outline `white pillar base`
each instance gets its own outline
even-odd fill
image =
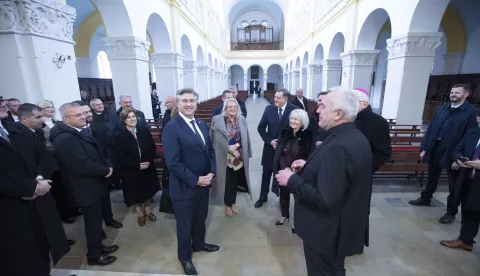
[[[198,94],[197,81],[197,71],[195,61],[191,60],[189,61],[185,61],[183,62],[184,82],[184,86],[196,90]]]
[[[208,99],[208,66],[204,65],[198,65],[197,68],[197,74],[198,88],[197,93],[199,94],[199,98],[198,101],[204,101]]]

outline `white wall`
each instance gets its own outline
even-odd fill
[[[231,67],[230,68],[230,75],[231,77],[229,86],[235,86],[238,81],[238,86],[239,90],[244,90],[243,83],[244,72],[243,69],[238,66],[233,66]]]

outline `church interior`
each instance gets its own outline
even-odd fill
[[[196,117],[210,124],[212,109],[221,103],[221,92],[235,86],[248,111],[247,123],[252,143],[252,155],[249,169],[253,195],[239,194],[237,200],[241,213],[232,217],[225,216],[223,206],[210,206],[207,221],[207,239],[221,247],[218,253],[194,255],[193,261],[201,275],[242,276],[294,276],[307,275],[301,240],[292,230],[293,222],[283,226],[275,225],[279,211],[278,199],[271,194],[263,207],[255,208],[255,201],[260,193],[262,148],[264,144],[256,128],[266,106],[273,103],[273,95],[277,89],[286,88],[293,96],[298,88],[302,88],[311,112],[317,110],[317,94],[337,86],[366,89],[370,106],[390,123],[393,150],[392,159],[374,175],[370,215],[370,245],[363,254],[346,257],[346,275],[365,276],[423,275],[428,276],[480,276],[480,251],[478,247],[469,252],[442,247],[438,241],[457,237],[461,226],[460,215],[451,224],[440,224],[437,219],[444,214],[448,193],[447,176],[443,173],[431,207],[415,207],[408,204],[424,189],[429,167],[418,158],[424,134],[437,109],[449,101],[450,90],[454,84],[469,84],[471,89],[467,102],[479,108],[480,101],[480,1],[476,0],[113,0],[0,0],[0,71],[1,95],[4,99],[17,98],[23,103],[49,99],[58,107],[68,101],[97,98],[102,100],[106,110],[113,111],[119,108],[119,96],[129,95],[136,109],[143,111],[154,136],[161,137],[161,128],[152,111],[151,93],[155,88],[161,104],[183,87],[193,88],[199,95]],[[67,236],[76,242],[51,272],[56,276],[78,275],[83,276],[184,275],[177,258],[174,215],[157,212],[161,191],[152,200],[158,220],[138,228],[136,212],[124,204],[122,191],[115,190],[110,193],[114,216],[125,225],[122,229],[105,228],[108,244],[116,243],[121,247],[115,254],[119,261],[103,267],[86,264],[86,243],[83,220],[64,225]],[[161,151],[157,161],[160,168],[163,161]],[[160,151],[162,142],[154,137]]]

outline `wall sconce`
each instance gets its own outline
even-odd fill
[[[71,60],[71,56],[65,56],[58,53],[57,52],[53,58],[53,63],[57,65],[58,68],[62,68],[63,64],[65,63],[66,59]]]

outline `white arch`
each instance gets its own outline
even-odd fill
[[[208,54],[208,66],[212,67],[213,65],[212,56],[209,52]]]
[[[193,57],[191,44],[189,38],[185,35],[183,35],[181,39],[182,55],[184,56],[184,60],[193,60]]]
[[[197,47],[196,54],[196,64],[199,65],[205,65],[205,59],[202,47],[200,45]]]
[[[106,28],[110,37],[134,36],[133,26],[126,5],[123,1],[119,0],[93,0],[101,15]]]
[[[418,0],[418,3],[414,11],[411,22],[409,28],[409,32],[438,32],[439,27],[444,13],[447,7],[451,0],[437,0],[433,1],[429,0]]]
[[[370,50],[375,49],[376,42],[380,31],[383,26],[390,18],[386,10],[380,8],[371,12],[363,23],[357,39],[356,49],[361,50]]]
[[[314,53],[313,62],[315,64],[320,64],[324,59],[324,52],[323,47],[321,43],[319,43],[316,48]]]
[[[172,47],[170,34],[164,21],[160,15],[156,13],[152,13],[148,19],[146,28],[149,32],[152,38],[153,43],[155,48],[155,52],[172,52]]]
[[[307,50],[304,54],[303,59],[302,66],[307,66],[309,62],[308,61],[309,55]]]
[[[299,56],[297,56],[295,64],[295,70],[300,70],[301,68],[301,61]]]
[[[334,38],[333,38],[329,49],[328,58],[331,59],[340,59],[340,54],[344,52],[345,39],[343,34],[340,32],[339,32],[335,34]]]

